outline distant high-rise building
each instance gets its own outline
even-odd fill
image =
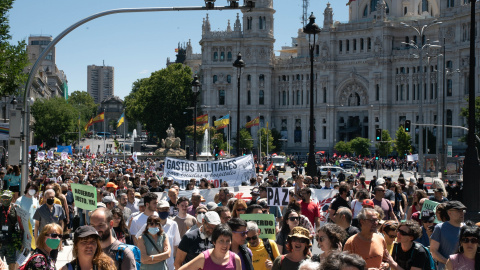
[[[95,103],[100,103],[105,99],[109,97],[114,95],[114,67],[110,66],[104,66],[89,65],[87,68],[87,91],[94,99]]]

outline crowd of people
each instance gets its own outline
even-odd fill
[[[463,220],[466,208],[461,201],[461,182],[451,183],[434,178],[432,186],[433,195],[429,196],[423,179],[404,179],[402,174],[396,179],[387,176],[379,179],[371,178],[368,187],[364,174],[338,178],[334,174],[323,179],[301,175],[295,171],[286,180],[273,174],[260,175],[241,185],[251,186],[251,199],[235,198],[224,181],[213,201],[206,201],[199,191],[214,188],[208,179],[193,179],[184,185],[170,177],[162,177],[162,163],[156,159],[127,163],[111,159],[91,164],[77,159],[72,162],[43,162],[34,168],[25,187],[16,181],[18,170],[11,168],[1,174],[3,187],[0,210],[6,218],[0,218],[0,259],[10,269],[17,269],[16,259],[25,228],[18,219],[15,206],[28,212],[36,247],[20,269],[56,269],[57,254],[68,245],[72,245],[72,259],[61,270],[96,269],[186,269],[287,270],[342,269],[480,269],[480,229],[477,224]],[[76,207],[71,188],[72,183],[94,186],[97,191],[97,209],[90,211]],[[242,214],[272,214],[275,218],[276,239],[261,238],[262,232],[256,222],[242,219]],[[321,222],[321,209],[312,195],[317,189],[339,191],[328,208],[328,221]],[[268,187],[289,187],[289,206],[267,205]],[[435,210],[422,208],[427,201],[439,203]],[[189,197],[179,195],[181,190],[192,190]],[[323,252],[317,255],[313,250],[314,244]]]

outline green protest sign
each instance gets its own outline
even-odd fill
[[[421,211],[420,215],[424,210],[431,210],[435,213],[436,213],[436,207],[437,207],[439,203],[431,200],[425,200],[421,210]],[[435,214],[435,222],[436,224],[441,223],[437,218]],[[421,219],[421,216],[420,217]]]
[[[78,184],[73,184],[72,182],[71,186],[74,198],[74,202],[76,207],[86,210],[93,210],[97,209],[97,192],[95,187],[91,186],[84,185]]]
[[[240,218],[248,222],[248,221],[252,221],[256,222],[260,230],[260,234],[259,237],[263,239],[264,238],[266,238],[274,240],[276,239],[275,228],[275,218],[273,214],[242,214],[241,213]]]

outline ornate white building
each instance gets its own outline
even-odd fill
[[[407,120],[411,120],[413,144],[418,145],[418,131],[413,124],[419,121],[419,88],[424,90],[423,110],[425,123],[441,124],[443,119],[442,106],[444,62],[443,49],[431,49],[424,58],[424,85],[420,88],[420,65],[416,50],[403,43],[412,41],[419,42],[438,41],[441,46],[445,40],[445,62],[447,73],[445,80],[446,101],[445,124],[463,126],[467,122],[459,115],[462,107],[467,107],[466,98],[468,94],[470,5],[467,0],[355,0],[349,7],[349,23],[334,22],[332,9],[328,3],[324,11],[324,22],[317,22],[323,30],[316,39],[314,68],[315,78],[314,108],[315,120],[315,151],[322,150],[332,153],[334,144],[342,139],[347,141],[359,136],[375,141],[375,128],[387,129],[394,139],[397,128]],[[229,20],[226,31],[212,31],[208,16],[203,20],[201,46],[201,54],[193,54],[190,43],[187,43],[185,64],[189,65],[202,78],[202,110],[210,115],[211,126],[216,119],[230,113],[233,138],[236,132],[237,98],[237,70],[232,64],[240,51],[246,65],[242,72],[240,80],[241,92],[241,128],[251,119],[260,116],[260,127],[268,126],[280,130],[286,141],[284,147],[287,153],[308,153],[310,66],[307,37],[300,28],[290,47],[283,47],[278,57],[274,53],[274,9],[272,0],[257,0],[255,8],[250,11],[245,9],[236,18],[232,26]],[[466,146],[458,140],[465,134],[463,130],[448,128],[445,139],[452,144],[454,154],[463,152]],[[422,26],[436,19],[443,23],[430,27],[424,37],[418,37],[413,29],[403,26],[400,22]],[[441,129],[429,128],[434,134],[438,132],[437,147],[441,147]],[[477,69],[475,90],[478,94],[479,69]],[[256,134],[259,127],[253,127],[250,132],[257,141]],[[480,55],[479,42],[476,42],[477,60]],[[477,18],[480,17],[480,5],[477,4]],[[432,153],[433,146],[427,146]]]

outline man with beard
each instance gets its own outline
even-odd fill
[[[90,225],[95,228],[100,236],[101,245],[103,252],[113,259],[115,264],[116,269],[128,270],[136,270],[136,265],[135,258],[133,252],[129,249],[124,249],[123,260],[118,262],[116,259],[116,254],[117,254],[119,245],[123,243],[115,239],[112,233],[113,225],[113,216],[110,210],[103,208],[99,208],[92,212],[90,219]]]
[[[312,225],[316,224],[316,228],[320,228],[320,211],[318,205],[311,200],[311,189],[307,187],[302,188],[302,189],[300,194],[302,198],[302,201],[300,201],[302,215],[306,216],[309,220]]]
[[[146,224],[148,218],[152,215],[159,216],[156,212],[157,208],[157,201],[158,197],[157,194],[148,192],[143,198],[145,207],[145,208],[144,212],[134,217],[131,222],[130,227],[130,233],[133,237],[134,236],[140,231],[143,225]],[[136,244],[137,239],[138,238],[134,237],[134,241]]]
[[[184,263],[187,263],[193,259],[202,252],[206,250],[214,247],[211,238],[214,228],[221,223],[219,215],[215,211],[210,211],[205,214],[203,219],[202,226],[198,229],[196,229],[185,234],[180,242],[178,247],[174,265],[175,269],[179,269]]]
[[[126,193],[119,193],[117,196],[118,205],[117,207],[122,210],[123,216],[126,223],[127,226],[128,224],[128,222],[132,212],[129,208],[126,207],[127,205],[128,198]]]

